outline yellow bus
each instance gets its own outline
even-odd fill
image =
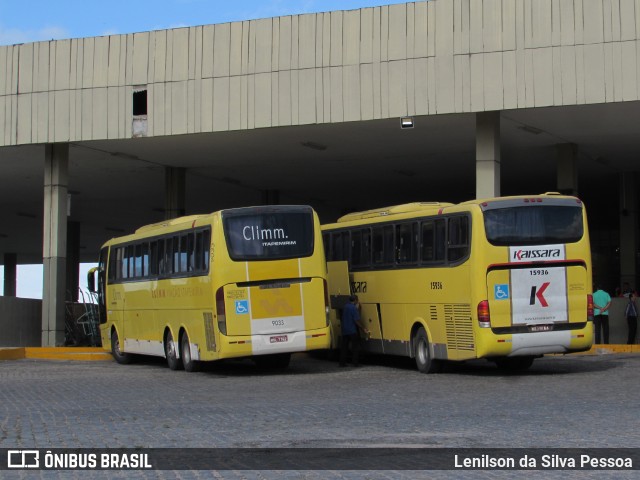
[[[481,358],[493,361],[501,368],[517,370],[530,367],[534,359],[544,354],[577,352],[591,349],[593,330],[592,274],[586,212],[580,199],[553,193],[543,195],[504,197],[460,203],[415,203],[350,214],[342,217],[336,223],[323,226],[323,239],[329,263],[329,286],[332,305],[332,326],[336,340],[339,335],[339,299],[350,293],[359,296],[362,318],[370,332],[370,338],[362,342],[364,351],[413,357],[420,372],[437,372],[446,360],[458,361]]]
[[[165,357],[171,369],[196,370],[199,361],[210,361],[238,357],[252,357],[258,365],[286,368],[292,352],[327,348],[330,342],[329,314],[325,259],[318,217],[310,206],[263,206],[222,210],[206,215],[197,215],[170,220],[140,228],[133,234],[110,240],[102,246],[98,267],[98,285],[95,289],[95,274],[89,274],[89,290],[97,290],[102,317],[100,328],[103,347],[120,363],[130,363],[132,353]]]

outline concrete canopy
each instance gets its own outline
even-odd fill
[[[308,203],[317,209],[325,222],[347,211],[411,201],[461,201],[475,197],[475,112],[501,111],[501,194],[506,195],[557,190],[557,144],[574,144],[577,150],[578,192],[589,208],[592,228],[609,232],[617,229],[619,173],[640,171],[638,127],[640,120],[640,0],[626,0],[614,9],[609,2],[531,2],[436,0],[343,12],[332,12],[151,32],[0,47],[0,113],[0,253],[17,253],[19,263],[41,262],[44,144],[69,143],[70,220],[80,222],[81,261],[95,260],[101,242],[164,217],[164,167],[186,167],[186,213],[210,212],[221,208],[263,203],[262,191],[278,190],[280,203]],[[133,95],[144,90],[148,106],[146,132],[136,139]],[[400,116],[413,116],[416,128],[400,130]]]
[[[70,150],[70,220],[81,222],[81,261],[94,261],[102,241],[164,218],[164,166],[187,168],[187,213],[201,213],[229,207],[261,203],[261,190],[279,190],[282,203],[312,204],[328,222],[347,210],[358,210],[411,201],[462,201],[474,198],[475,116],[471,114],[414,117],[415,128],[402,131],[399,119],[202,134],[71,143]],[[566,143],[578,144],[579,195],[606,219],[617,213],[617,173],[640,170],[637,154],[640,102],[620,104],[538,109],[502,112],[502,194],[523,194],[557,190],[555,144]],[[42,261],[43,145],[7,147],[0,149],[0,165],[4,174],[0,178],[0,253],[18,252],[21,264]]]

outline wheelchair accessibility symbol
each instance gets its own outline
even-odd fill
[[[509,299],[509,285],[507,284],[498,284],[494,285],[494,298],[497,300],[504,300]]]
[[[235,302],[235,306],[236,314],[248,314],[249,312],[249,307],[248,300],[236,300]]]

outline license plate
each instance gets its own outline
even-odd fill
[[[536,326],[531,326],[530,329],[531,332],[541,332],[550,331],[554,328],[553,327],[552,325],[534,325]]]
[[[270,343],[276,343],[287,342],[288,340],[288,336],[286,335],[280,335],[278,336],[271,336],[270,339]]]

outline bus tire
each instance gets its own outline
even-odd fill
[[[414,354],[417,368],[422,373],[435,373],[440,371],[441,362],[431,357],[430,347],[427,335],[424,328],[420,326],[413,340]]]
[[[524,356],[522,357],[505,357],[499,358],[495,360],[496,366],[501,370],[514,372],[517,371],[523,371],[529,369],[532,365],[535,357],[531,356]]]
[[[165,354],[169,368],[172,370],[180,370],[183,368],[183,364],[182,359],[178,357],[178,344],[174,340],[172,334],[170,330],[168,330],[165,338],[164,347]]]
[[[181,354],[183,366],[185,371],[190,372],[194,372],[198,370],[198,365],[196,361],[192,359],[190,344],[188,335],[185,330],[182,334],[180,343],[181,347]]]
[[[127,353],[122,352],[120,348],[120,344],[117,331],[114,328],[111,335],[111,351],[113,356],[117,363],[122,364],[127,364],[131,363],[132,359],[132,355]]]

